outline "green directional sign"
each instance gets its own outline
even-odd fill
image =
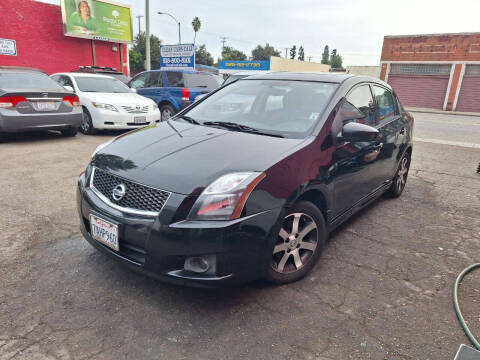
[[[64,34],[68,36],[124,43],[132,43],[132,34],[131,11],[130,6],[103,0],[61,0],[62,17],[64,30]]]

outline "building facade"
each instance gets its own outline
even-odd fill
[[[0,0],[0,14],[2,14],[2,24],[0,28],[0,39],[14,40],[16,44],[16,55],[0,55],[0,66],[21,66],[38,68],[49,74],[76,70],[80,66],[90,65],[113,67],[127,75],[129,71],[127,45],[123,44],[102,41],[77,38],[65,36],[63,30],[61,9],[59,5],[54,5],[31,0]]]
[[[459,33],[457,34],[443,34],[396,36],[385,36],[382,49],[380,78],[390,84],[405,106],[464,112],[480,112],[480,33]]]

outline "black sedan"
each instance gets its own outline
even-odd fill
[[[83,236],[98,250],[143,273],[168,281],[191,285],[214,286],[251,280],[262,277],[274,283],[286,283],[300,279],[310,271],[318,260],[329,233],[352,215],[383,194],[399,197],[406,183],[412,151],[413,118],[406,112],[388,84],[372,78],[343,75],[295,73],[271,73],[242,79],[220,88],[166,122],[149,126],[120,136],[96,149],[87,168],[78,181],[77,201]]]

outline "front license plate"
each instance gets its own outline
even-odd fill
[[[117,251],[119,251],[118,234],[118,226],[107,221],[94,215],[90,214],[90,224],[92,237],[96,240]]]
[[[53,102],[37,102],[37,110],[42,111],[49,111],[56,110],[56,104]]]
[[[146,117],[144,116],[140,116],[138,117],[134,117],[134,123],[145,123],[146,121]]]

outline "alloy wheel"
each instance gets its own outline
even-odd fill
[[[312,217],[304,213],[292,213],[285,217],[280,231],[278,235],[278,239],[273,250],[272,269],[280,273],[292,273],[297,271],[303,267],[312,257],[317,247],[318,241],[318,229],[316,224]]]
[[[167,109],[162,110],[162,114],[161,115],[162,121],[165,121],[171,118],[172,114],[170,110],[171,109],[165,108]]]
[[[408,165],[408,159],[405,155],[400,162],[396,180],[397,191],[400,192],[402,191],[406,183],[409,168]]]
[[[87,115],[84,111],[83,116],[83,118],[81,127],[82,133],[86,134],[89,132],[90,128],[90,120],[88,114]]]

